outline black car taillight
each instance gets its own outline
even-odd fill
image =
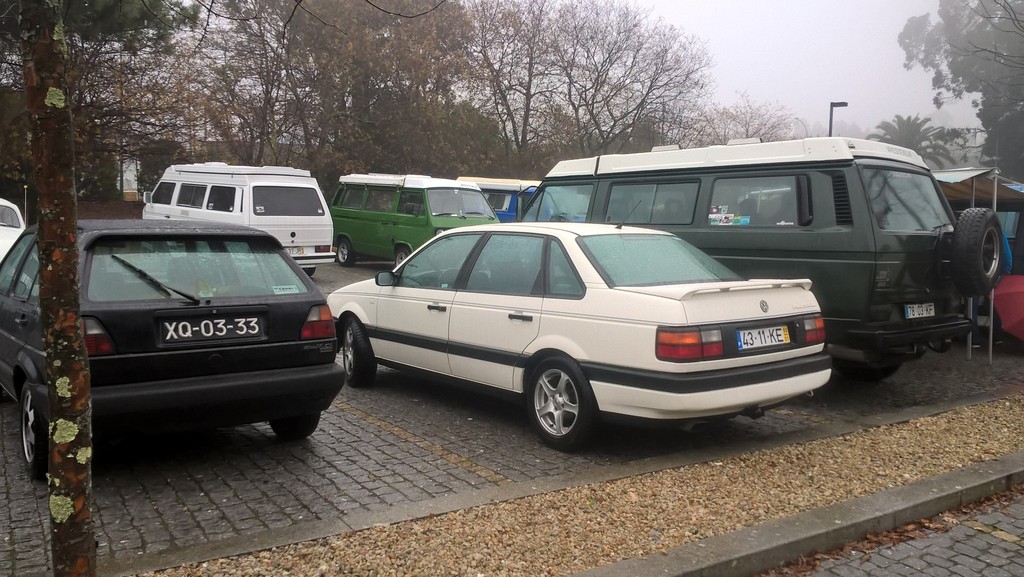
[[[87,354],[91,357],[113,354],[115,352],[112,340],[102,325],[96,319],[89,317],[83,317],[81,321]]]
[[[658,327],[656,338],[656,356],[659,360],[675,362],[705,360],[722,357],[724,353],[724,349],[721,330],[716,327],[692,328]]]
[[[319,305],[310,309],[305,322],[302,327],[300,336],[301,340],[330,338],[336,336],[334,321],[330,309],[327,305]]]

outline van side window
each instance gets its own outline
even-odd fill
[[[795,226],[798,222],[798,180],[796,176],[766,176],[762,177],[716,179],[713,185],[711,205],[708,210],[708,221],[710,225],[754,226]]]
[[[610,191],[608,208],[606,212],[606,222],[619,222],[643,224],[692,224],[694,216],[699,186],[699,182],[680,182],[678,183],[661,183],[613,185]]]
[[[382,189],[368,188],[365,209],[380,212],[387,212],[391,210],[394,197],[394,189]]]
[[[206,191],[206,185],[190,184],[181,184],[176,203],[177,206],[183,206],[199,208],[203,207],[203,203]]]
[[[212,186],[207,203],[207,209],[212,210],[226,212],[234,212],[236,188],[224,186]]]
[[[170,205],[175,187],[175,183],[171,182],[160,182],[155,189],[152,195],[152,203],[159,204]]]
[[[359,188],[346,188],[341,192],[340,207],[345,208],[358,209],[362,207],[364,196],[365,198],[365,189],[361,187]]]
[[[419,216],[423,215],[423,193],[420,191],[401,191],[399,196],[398,213]]]

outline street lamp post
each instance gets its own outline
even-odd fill
[[[847,107],[848,103],[844,101],[840,101],[836,102],[830,102],[829,122],[828,129],[828,136],[832,137],[833,133],[833,113],[835,108]]]

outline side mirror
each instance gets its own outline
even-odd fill
[[[153,203],[152,202],[152,191],[147,191],[143,193],[143,202],[147,204]]]
[[[375,281],[376,285],[381,286],[394,286],[396,279],[395,274],[391,271],[381,271],[376,274]]]

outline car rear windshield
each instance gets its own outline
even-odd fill
[[[742,280],[741,277],[703,252],[677,237],[669,235],[618,234],[579,237],[578,241],[590,260],[609,286],[645,286],[703,282]]]
[[[319,190],[309,187],[271,186],[253,186],[253,214],[264,216],[321,216],[326,214]]]
[[[110,237],[99,239],[88,251],[85,297],[93,302],[156,300],[179,300],[184,298],[243,297],[286,295],[308,293],[308,289],[281,253],[267,238],[201,237],[144,237],[138,238]]]
[[[907,231],[911,232],[932,231],[952,223],[941,201],[941,193],[930,176],[924,174],[877,168],[863,167],[862,176],[869,199],[871,210],[880,229],[890,231]]]
[[[493,211],[481,192],[475,190],[450,188],[432,188],[427,191],[428,201],[432,215],[477,216],[496,218]]]

